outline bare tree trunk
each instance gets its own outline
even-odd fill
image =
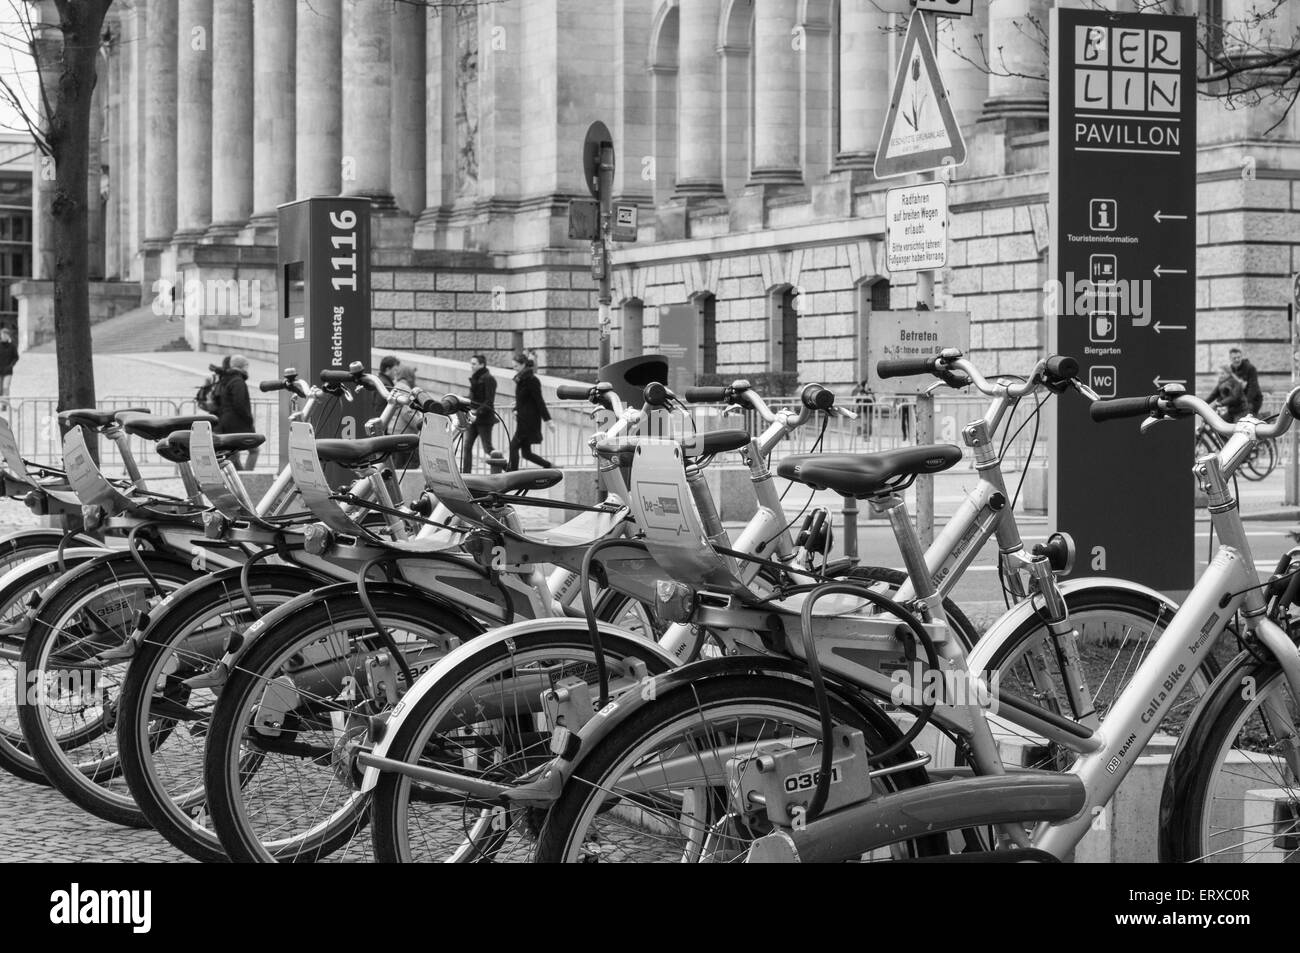
[[[62,36],[61,59],[57,83],[47,115],[46,139],[55,162],[55,193],[52,204],[52,229],[54,262],[53,287],[59,410],[94,405],[95,391],[89,313],[89,259],[87,186],[89,151],[90,109],[97,76],[97,64],[104,19],[112,0],[56,0]]]

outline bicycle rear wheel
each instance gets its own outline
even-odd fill
[[[1294,862],[1300,857],[1300,765],[1297,761],[1296,731],[1300,729],[1300,706],[1276,662],[1243,652],[1227,667],[1173,755],[1160,802],[1160,861],[1167,862],[1251,863]]]
[[[538,862],[743,862],[753,841],[774,829],[763,810],[736,803],[729,789],[726,762],[757,756],[768,743],[796,744],[806,758],[816,757],[824,740],[811,686],[790,679],[756,674],[732,674],[706,678],[661,694],[653,703],[642,707],[595,745],[580,764],[542,826],[535,857]],[[835,723],[862,731],[868,752],[881,751],[898,736],[890,723],[869,720],[862,711],[835,698],[832,709]],[[946,853],[946,838],[938,837],[909,842],[870,858],[848,857],[844,860],[869,860]],[[871,784],[877,794],[926,783],[924,770],[913,769],[876,778]],[[904,750],[895,764],[914,756]]]

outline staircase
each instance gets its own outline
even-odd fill
[[[92,349],[96,355],[119,353],[148,353],[177,350],[191,350],[185,339],[181,321],[168,315],[160,316],[154,313],[152,306],[147,304],[91,326]],[[54,353],[55,345],[53,339],[31,349],[31,353]]]

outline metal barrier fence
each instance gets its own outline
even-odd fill
[[[858,413],[858,419],[828,418],[824,433],[819,422],[810,422],[776,448],[774,460],[789,454],[808,452],[821,440],[820,449],[830,452],[876,452],[915,443],[915,401],[886,399],[867,402],[839,402]],[[40,464],[61,465],[62,453],[55,398],[12,397],[0,409],[9,422],[25,458]],[[560,467],[583,467],[591,463],[588,441],[594,431],[590,403],[561,402],[549,405],[556,431],[544,431],[542,444],[534,449]],[[1038,447],[1034,449],[1034,403],[1025,399],[1016,409],[1004,431],[1009,437],[1004,459],[1004,470],[1017,472],[1030,460],[1039,466],[1048,463],[1043,420],[1039,420]],[[961,427],[985,414],[989,402],[982,398],[936,396],[934,403],[934,442],[961,445]],[[254,430],[269,437],[259,459],[260,468],[280,468],[278,437],[281,417],[277,398],[253,398]],[[186,416],[198,413],[194,399],[108,397],[99,402],[100,407],[142,407],[159,416]],[[756,434],[764,426],[752,412],[724,417],[719,405],[691,405],[696,426],[699,431],[743,427]],[[131,448],[144,472],[171,471],[171,465],[157,458],[152,441],[131,437]],[[513,431],[513,405],[498,404],[498,413],[509,429],[499,423],[494,432],[494,447],[508,453],[509,433]],[[116,445],[103,441],[101,467],[109,476],[125,473]],[[1261,415],[1278,414],[1285,400],[1284,394],[1266,394]],[[779,397],[767,401],[774,411],[797,407],[797,397]],[[960,466],[973,467],[973,458],[968,453]],[[1290,456],[1279,452],[1279,466]],[[1284,440],[1297,439],[1293,430]],[[1041,411],[1052,410],[1045,400]]]
[[[52,397],[29,398],[10,397],[2,412],[10,424],[24,458],[38,464],[62,466],[62,439],[57,417],[57,399]],[[96,406],[102,408],[142,408],[157,416],[192,416],[199,412],[193,398],[180,399],[110,396],[98,401]],[[265,465],[279,468],[278,437],[280,410],[278,400],[265,398],[251,400],[255,431],[269,436],[261,458]],[[132,436],[129,445],[143,473],[172,472],[173,465],[159,458],[154,449],[155,442]],[[125,467],[116,444],[106,440],[100,442],[101,468],[107,476],[125,475]]]

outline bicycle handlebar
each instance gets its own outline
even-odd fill
[[[935,374],[940,355],[934,355],[922,358],[912,358],[892,360],[882,360],[877,362],[877,375],[883,379],[931,374]]]
[[[729,388],[720,386],[688,387],[684,392],[684,399],[691,403],[720,403],[727,399]]]
[[[597,385],[558,385],[556,389],[557,399],[562,400],[575,400],[584,401],[589,400],[596,386]]]
[[[1094,402],[1090,409],[1092,420],[1099,422],[1115,419],[1151,415],[1158,419],[1195,415],[1202,419],[1208,427],[1221,437],[1228,438],[1237,433],[1243,422],[1232,423],[1224,420],[1220,413],[1204,400],[1191,394],[1163,393],[1145,397],[1123,398]],[[1259,421],[1253,424],[1255,440],[1265,440],[1279,437],[1289,429],[1293,420],[1300,416],[1300,386],[1288,393],[1286,401],[1286,413],[1278,415],[1272,423]]]

